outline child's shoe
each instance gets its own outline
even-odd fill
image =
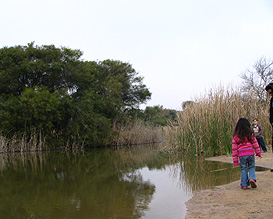
[[[251,186],[251,188],[256,188],[257,186],[257,185],[254,179],[250,179],[249,182]]]
[[[241,186],[241,189],[245,189],[243,190],[248,189],[250,188],[247,186]]]

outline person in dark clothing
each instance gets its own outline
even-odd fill
[[[259,124],[258,119],[254,118],[256,119],[253,119],[253,123],[252,128],[255,136],[258,142],[261,149],[265,152],[267,152],[267,149],[265,144],[264,141],[262,134],[263,130],[262,131],[262,126]]]
[[[273,151],[273,83],[269,83],[265,88],[265,89],[270,96],[271,96],[270,103],[269,118],[270,123],[272,127],[272,153]],[[271,169],[271,172],[273,172],[273,169]]]

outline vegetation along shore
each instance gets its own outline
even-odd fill
[[[272,62],[263,58],[257,61],[252,69],[241,75],[243,82],[242,86],[236,87],[232,86],[226,87],[219,86],[194,100],[182,102],[182,109],[178,111],[165,109],[161,106],[148,107],[144,110],[139,109],[139,105],[144,103],[151,98],[151,93],[143,82],[143,78],[138,74],[131,64],[113,60],[95,61],[85,61],[81,59],[82,52],[63,47],[59,48],[52,45],[35,46],[33,41],[26,46],[3,47],[0,51],[1,68],[0,81],[0,125],[1,129],[0,150],[2,152],[101,147],[110,146],[133,145],[160,142],[164,142],[164,150],[176,151],[213,156],[231,153],[230,141],[235,125],[239,117],[245,117],[251,121],[257,117],[264,130],[264,137],[268,144],[271,135],[271,129],[268,119],[268,97],[264,89],[265,85],[273,79],[271,66]]]
[[[139,76],[131,64],[117,60],[87,61],[81,59],[82,51],[74,50],[63,47],[59,48],[52,45],[35,46],[33,41],[26,46],[3,47],[0,52],[0,152],[33,151],[79,148],[86,148],[152,143],[162,141],[162,129],[158,127],[165,126],[168,120],[173,120],[176,115],[176,111],[164,109],[160,106],[148,107],[144,110],[139,110],[139,105],[144,103],[151,98],[151,93],[143,82],[143,77]]]

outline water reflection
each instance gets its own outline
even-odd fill
[[[156,147],[147,145],[142,147],[124,148],[116,150],[110,149],[96,149],[86,152],[69,153],[59,152],[0,155],[0,203],[0,218],[106,218],[167,218],[173,213],[172,218],[183,218],[185,214],[185,202],[191,197],[193,192],[199,190],[230,182],[240,178],[239,168],[235,169],[229,164],[205,161],[203,157],[187,157],[177,154],[176,156],[158,151]],[[220,169],[226,170],[216,171]]]
[[[144,179],[149,181],[155,185],[156,190],[152,200],[149,205],[149,209],[147,210],[142,218],[149,219],[153,218],[158,219],[167,219],[165,218],[180,219],[186,217],[186,207],[185,202],[191,198],[192,194],[182,189],[181,190],[181,185],[180,178],[179,174],[173,174],[179,169],[179,165],[167,165],[164,169],[160,170],[150,170],[147,168],[143,168],[139,170],[141,173]]]
[[[196,191],[213,188],[213,187],[229,183],[236,180],[240,180],[240,169],[236,167],[233,167],[233,164],[217,162],[206,161],[204,156],[200,156],[193,158],[188,159],[183,159],[183,162],[181,164],[181,172],[180,170],[181,177],[181,181],[185,181],[184,185],[187,190]]]

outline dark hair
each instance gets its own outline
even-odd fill
[[[251,129],[251,125],[249,121],[245,118],[240,118],[238,121],[234,131],[234,136],[237,135],[241,142],[245,142],[245,138],[246,138],[250,141],[254,140],[253,139],[253,130]]]
[[[269,83],[265,88],[265,89],[267,92],[270,88],[273,92],[273,83]]]

